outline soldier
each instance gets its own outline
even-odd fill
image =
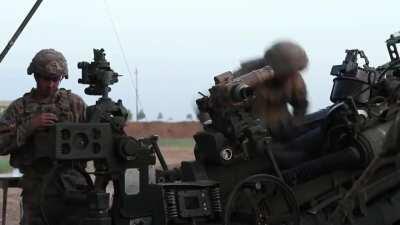
[[[256,97],[253,106],[253,112],[265,121],[267,125],[271,130],[273,137],[278,140],[285,141],[289,139],[293,136],[293,126],[301,121],[305,114],[308,106],[306,86],[301,76],[300,71],[306,68],[308,62],[308,58],[304,50],[297,44],[290,42],[278,42],[266,51],[264,57],[246,62],[241,64],[241,68],[233,74],[237,77],[248,73],[254,70],[260,69],[267,65],[271,66],[274,71],[274,75],[269,79],[256,87],[255,92]],[[288,103],[292,106],[293,111],[289,112]]]
[[[61,53],[53,49],[43,49],[35,55],[27,70],[28,75],[34,74],[37,87],[11,103],[11,104],[0,119],[0,155],[10,154],[10,164],[14,167],[19,168],[23,174],[22,181],[22,200],[23,206],[22,225],[63,224],[78,224],[78,219],[85,216],[87,206],[79,206],[81,202],[75,202],[68,198],[68,193],[81,193],[89,186],[86,180],[75,168],[81,169],[82,165],[72,161],[68,165],[56,166],[48,159],[33,160],[34,150],[30,144],[34,133],[42,132],[56,123],[65,121],[78,122],[85,120],[85,104],[80,97],[64,89],[59,89],[59,85],[63,78],[68,78],[67,61]],[[66,201],[70,201],[67,205]]]

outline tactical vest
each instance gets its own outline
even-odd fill
[[[74,117],[75,117],[73,112],[71,96],[71,92],[64,89],[60,89],[57,94],[51,102],[45,103],[40,103],[31,101],[27,101],[27,98],[25,98],[25,93],[23,100],[23,107],[24,111],[22,117],[22,118],[27,119],[31,119],[35,115],[39,113],[51,113],[55,114],[58,118],[59,122],[63,122],[67,121],[76,122]]]
[[[18,120],[22,121],[26,121],[32,119],[32,117],[40,113],[51,113],[55,114],[59,118],[58,122],[66,122],[64,121],[78,122],[78,118],[74,115],[71,96],[71,92],[64,89],[59,89],[58,93],[47,103],[41,103],[31,100],[30,97],[32,92],[26,94],[22,97],[23,109],[22,114],[18,116]],[[16,152],[11,154],[10,160],[10,164],[14,167],[24,170],[28,167],[38,167],[39,171],[43,167],[44,169],[50,166],[51,162],[43,161],[38,162],[34,161],[35,157],[34,158],[35,149],[33,149],[32,140],[31,136],[27,141],[25,145],[19,148]]]

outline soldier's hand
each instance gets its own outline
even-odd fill
[[[292,126],[297,127],[299,127],[303,125],[305,121],[304,118],[304,116],[295,116],[293,117],[291,123],[292,121]]]
[[[31,125],[33,129],[46,127],[53,126],[58,120],[57,116],[55,114],[51,113],[42,113],[35,116],[31,119]]]

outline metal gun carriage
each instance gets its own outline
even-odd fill
[[[147,225],[178,224],[331,224],[395,224],[399,222],[400,194],[399,157],[396,151],[398,140],[398,122],[400,118],[398,111],[398,55],[392,46],[399,42],[393,35],[387,42],[392,57],[390,63],[378,68],[369,67],[368,60],[361,50],[348,50],[345,62],[332,68],[332,75],[336,76],[331,96],[334,105],[307,116],[304,124],[299,127],[299,136],[289,143],[276,143],[269,135],[268,127],[250,113],[248,107],[253,94],[252,89],[253,82],[259,82],[274,71],[266,67],[262,76],[247,75],[239,79],[231,78],[229,73],[215,78],[216,84],[210,91],[210,96],[204,96],[197,101],[200,111],[209,114],[211,121],[204,123],[204,130],[194,135],[196,161],[182,163],[179,169],[169,171],[157,143],[157,137],[138,139],[127,136],[122,129],[126,119],[126,111],[121,101],[114,102],[108,97],[109,85],[116,82],[118,77],[110,68],[103,51],[95,50],[95,62],[80,64],[86,77],[80,81],[90,85],[89,94],[102,95],[99,101],[90,109],[87,123],[60,123],[46,133],[37,134],[33,142],[38,158],[47,157],[61,164],[66,161],[94,161],[96,169],[92,172],[81,171],[88,175],[93,174],[96,178],[91,191],[84,194],[91,213],[83,220],[83,224]],[[113,182],[114,192],[112,203],[105,187],[109,180]],[[356,55],[360,55],[367,61],[363,68],[358,66]],[[160,160],[163,170],[154,169],[156,158]]]

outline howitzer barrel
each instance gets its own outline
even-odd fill
[[[268,66],[258,69],[246,74],[239,77],[235,77],[231,72],[226,72],[214,77],[214,80],[216,85],[212,88],[210,90],[211,95],[215,98],[224,98],[224,95],[228,99],[234,102],[239,102],[253,96],[255,87],[260,85],[274,77],[274,72],[272,68]]]
[[[233,82],[231,83],[239,83],[247,85],[250,87],[254,87],[264,82],[273,78],[275,73],[274,74],[274,70],[271,68],[272,67],[266,66],[260,69],[256,70],[255,70],[247,74],[237,77],[231,81]]]
[[[364,131],[359,135],[357,137],[355,141],[357,146],[355,147],[363,149],[363,153],[364,161],[365,163],[369,163],[372,159],[374,156],[378,156],[382,152],[384,147],[384,143],[387,137],[390,128],[393,123],[393,120],[387,122],[373,127]]]
[[[246,74],[244,74],[240,76],[236,76],[231,72],[229,71],[218,75],[214,77],[214,81],[216,85],[229,85],[244,84],[250,86],[254,86],[267,80],[273,77],[274,76],[274,72],[272,68],[268,66],[265,66],[258,69],[252,71]]]
[[[230,91],[230,95],[233,101],[238,102],[245,100],[254,95],[254,92],[252,88],[247,85],[243,84],[239,84],[232,87]]]

